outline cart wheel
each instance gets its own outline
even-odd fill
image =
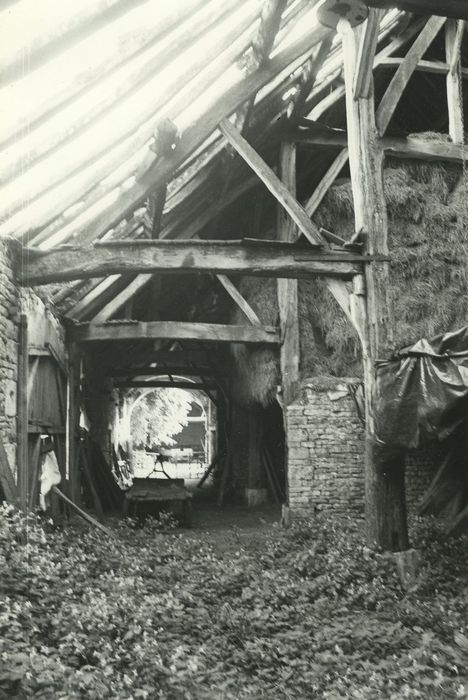
[[[183,523],[185,527],[190,528],[192,527],[192,523],[193,517],[192,519],[193,512],[191,499],[187,499],[184,503],[183,512]]]

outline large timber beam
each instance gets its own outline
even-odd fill
[[[279,344],[279,334],[276,328],[267,326],[262,327],[199,323],[168,321],[140,322],[125,321],[115,322],[100,324],[94,323],[77,325],[69,329],[69,336],[71,340],[81,343],[167,339],[211,342]]]
[[[300,248],[292,244],[275,242],[247,244],[240,241],[176,241],[145,240],[141,241],[119,241],[92,247],[58,249],[34,255],[33,249],[27,249],[18,273],[19,283],[29,286],[76,279],[99,277],[117,273],[184,272],[189,273],[198,272],[280,277],[309,277],[313,275],[332,276],[348,278],[360,272],[360,264],[366,260],[363,256],[343,251],[324,251],[317,248]]]
[[[393,344],[393,321],[389,292],[389,267],[387,262],[376,260],[366,267],[365,276],[354,280],[353,309],[360,329],[365,385],[365,494],[367,537],[370,546],[396,551],[407,550],[408,542],[404,489],[404,463],[384,464],[376,435],[375,408],[380,398],[376,380],[376,361],[388,356]],[[354,88],[359,71],[359,38],[363,36],[361,27],[354,31],[346,20],[341,20],[339,26],[342,36],[346,93],[346,105],[349,155],[356,233],[364,233],[366,249],[369,254],[385,256],[388,252],[388,226],[383,181],[383,151],[379,148],[372,79],[369,75],[369,94],[356,97]],[[394,92],[384,116],[388,120],[394,101]]]
[[[416,136],[407,138],[391,137],[383,137],[377,142],[386,154],[399,156],[405,158],[438,161],[459,162],[468,159],[468,147],[463,145],[442,140],[425,140]],[[307,145],[342,148],[347,146],[347,133],[340,129],[313,129],[307,130],[300,130],[294,137],[295,142]]]
[[[458,19],[468,19],[468,3],[464,0],[366,0],[366,4],[370,7],[386,9],[396,8],[404,11],[427,15],[436,15]]]

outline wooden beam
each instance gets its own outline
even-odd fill
[[[416,71],[421,72],[425,72],[437,75],[447,75],[450,69],[449,63],[441,61],[425,60],[420,60],[416,66]],[[397,68],[404,62],[404,57],[388,57],[380,61],[378,65],[379,68]],[[461,70],[463,78],[468,78],[468,68],[462,68]]]
[[[288,121],[290,125],[295,125],[301,117],[308,97],[315,83],[318,74],[329,54],[333,41],[333,34],[323,40],[313,58],[310,58],[303,70],[303,74],[297,97],[293,99],[291,112],[288,116]]]
[[[389,137],[383,137],[377,142],[386,154],[406,158],[437,161],[460,162],[468,158],[468,147],[460,144],[441,140],[426,140],[417,136],[412,136],[407,138]],[[294,138],[297,143],[341,148],[347,144],[347,134],[344,130],[331,129],[327,131],[316,132],[312,131],[308,132],[300,131]],[[304,208],[309,211],[308,205]]]
[[[262,325],[260,319],[256,313],[234,284],[229,278],[229,277],[223,274],[218,274],[216,277],[227,293],[242,312],[246,318],[252,325],[260,327]]]
[[[230,343],[252,343],[279,344],[279,334],[276,328],[267,326],[260,328],[252,326],[240,326],[217,324],[168,321],[140,322],[115,321],[107,324],[80,324],[69,329],[70,338],[74,341],[81,343],[109,341],[148,340],[164,339]]]
[[[463,144],[464,140],[463,97],[463,84],[461,70],[461,45],[463,37],[465,25],[463,21],[458,21],[451,19],[447,21],[445,39],[446,59],[449,66],[449,70],[447,74],[447,98],[449,121],[449,134],[453,142]]]
[[[376,117],[377,125],[380,135],[384,134],[406,87],[418,64],[434,39],[445,23],[445,19],[440,17],[431,17],[408,51],[404,60],[397,70],[390,83],[381,101],[377,110]]]
[[[335,180],[346,164],[348,160],[348,151],[345,147],[335,159],[327,171],[314,192],[304,206],[308,214],[312,217]],[[373,65],[375,69],[393,53],[398,50],[418,32],[425,25],[426,19],[422,18],[409,26],[407,30],[393,40],[376,55]],[[323,112],[341,99],[345,94],[345,86],[340,86],[329,96],[320,102],[308,116],[313,119],[318,118]],[[346,302],[346,297],[339,288],[336,292],[341,293],[342,302],[340,302],[343,308],[345,308]],[[348,303],[348,308],[345,312],[349,318],[350,312]],[[332,283],[336,286],[336,280]],[[321,108],[325,105],[324,109]]]
[[[380,21],[383,15],[382,11],[370,9],[363,33],[361,37],[354,80],[353,93],[355,99],[362,97],[368,97],[371,89],[373,65],[375,57],[375,53],[377,45]]]
[[[287,406],[294,399],[299,380],[299,369],[300,351],[298,305],[298,282],[294,279],[277,279],[277,292],[280,330],[281,336],[280,363],[283,404]],[[296,197],[296,149],[295,144],[288,142],[283,142],[280,148],[279,170],[282,181],[292,195]],[[285,215],[284,207],[279,207],[277,221],[277,236],[279,240],[291,242],[297,239],[297,230],[290,218]]]
[[[205,391],[206,390],[214,390],[218,387],[214,383],[182,381],[175,380],[171,382],[169,381],[147,380],[149,381],[141,380],[134,380],[130,381],[120,381],[114,382],[114,388],[173,388]]]
[[[361,341],[365,386],[365,495],[367,538],[369,546],[396,551],[405,550],[409,547],[404,494],[404,472],[403,467],[394,473],[383,468],[380,458],[374,415],[379,399],[376,377],[376,360],[388,356],[393,347],[393,319],[389,295],[389,266],[387,262],[374,260],[365,270],[365,284],[363,277],[355,277],[352,308]],[[353,30],[345,19],[339,22],[343,45],[346,94],[346,109],[350,170],[353,196],[356,234],[365,234],[366,250],[371,256],[388,255],[387,216],[383,180],[383,151],[379,148],[374,108],[373,82],[367,96],[355,99],[354,90],[360,29]],[[382,125],[389,116],[396,91],[392,89]]]
[[[144,288],[151,279],[153,275],[151,273],[147,274],[139,274],[123,289],[108,302],[92,319],[95,322],[104,322],[112,318],[112,316],[116,313],[142,289]]]
[[[468,19],[468,6],[465,0],[366,0],[366,4],[371,7],[386,9],[395,8],[409,12],[426,15],[438,15],[444,17],[451,17],[457,19]]]
[[[309,277],[313,275],[349,277],[360,272],[360,263],[366,261],[363,257],[345,250],[335,251],[302,248],[292,244],[260,241],[250,244],[239,241],[214,241],[210,240],[180,241],[141,240],[137,241],[116,241],[91,248],[61,248],[34,256],[29,248],[17,276],[22,285],[32,286],[87,277],[91,278],[118,273],[153,272],[198,272],[280,277]]]
[[[407,158],[435,161],[444,161],[456,163],[468,159],[468,146],[463,146],[459,144],[440,140],[428,141],[414,137],[403,139],[384,137],[381,142],[382,148],[387,155],[392,155]]]
[[[65,317],[80,320],[84,320],[88,314],[92,315],[106,300],[112,297],[121,282],[121,275],[110,275],[100,281],[93,287],[77,302],[72,306],[70,310],[65,313]]]
[[[294,197],[273,171],[231,123],[228,119],[224,119],[219,125],[220,131],[261,180],[286,211],[302,232],[312,244],[320,244],[322,240],[318,229],[311,221],[304,210]]]
[[[28,356],[28,320],[26,314],[21,314],[18,331],[18,360],[17,383],[17,481],[19,501],[19,505],[22,510],[26,512],[29,501],[28,495],[29,487],[29,479],[28,464],[29,460],[28,439],[28,394],[27,390],[28,384],[29,361]]]

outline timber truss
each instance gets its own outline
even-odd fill
[[[16,186],[6,187],[0,232],[18,237],[24,245],[17,277],[22,284],[71,283],[53,295],[58,306],[74,294],[75,301],[65,314],[72,322],[69,339],[78,344],[120,340],[179,341],[280,344],[283,402],[291,402],[299,379],[298,279],[319,274],[359,335],[362,347],[366,392],[366,491],[369,541],[388,548],[407,548],[403,508],[387,505],[398,501],[402,476],[389,478],[377,465],[373,415],[378,398],[374,362],[390,353],[393,321],[388,301],[389,265],[386,209],[382,175],[384,156],[462,162],[466,157],[463,123],[463,82],[468,76],[468,69],[462,65],[464,25],[468,12],[463,0],[370,0],[366,22],[354,28],[343,15],[334,30],[312,22],[313,29],[287,41],[289,34],[311,21],[315,3],[304,0],[267,0],[259,16],[251,7],[239,14],[236,0],[206,3],[193,0],[193,14],[165,41],[165,55],[176,56],[183,42],[196,44],[208,24],[219,32],[202,57],[185,65],[180,76],[183,87],[160,95],[160,106],[150,90],[138,123],[113,130],[99,117],[91,126],[102,139],[90,163],[86,152],[87,136],[84,112],[57,114],[58,131],[39,124],[7,159],[3,172]],[[211,272],[244,315],[245,326],[131,319],[132,300],[161,274],[171,272]],[[394,135],[389,127],[413,77],[423,75],[445,78],[449,142]],[[276,231],[260,240],[228,240],[222,236],[223,214],[260,186],[266,188],[278,203]],[[354,200],[355,236],[348,243],[316,225],[313,218],[331,185],[349,167]],[[278,277],[279,327],[267,327],[230,278],[231,274]],[[301,180],[312,172],[297,172],[296,162],[303,151],[322,154],[331,154],[311,195],[298,202]],[[205,103],[200,99],[243,56],[243,79],[232,78]],[[156,41],[137,79],[145,86],[164,49]],[[154,367],[152,361],[126,369],[120,385],[138,382],[139,373]],[[343,100],[346,108],[345,125],[331,127],[324,121]],[[65,178],[58,165],[68,152],[75,154],[74,170]],[[444,60],[425,57],[433,44],[443,40]],[[184,116],[184,107],[198,98],[196,118]],[[38,160],[24,173],[23,155],[26,151]],[[382,85],[384,75],[390,76],[376,102],[373,81]],[[121,97],[107,85],[109,105]],[[130,61],[122,69],[136,76],[137,67]],[[68,142],[71,119],[77,136]],[[404,11],[433,14],[410,17]],[[190,368],[188,361],[173,366]]]

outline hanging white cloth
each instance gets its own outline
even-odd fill
[[[40,488],[39,501],[41,509],[45,511],[46,509],[46,505],[45,496],[49,493],[53,486],[55,486],[59,484],[61,480],[61,476],[55,453],[51,450],[44,454],[42,463],[40,481]]]

